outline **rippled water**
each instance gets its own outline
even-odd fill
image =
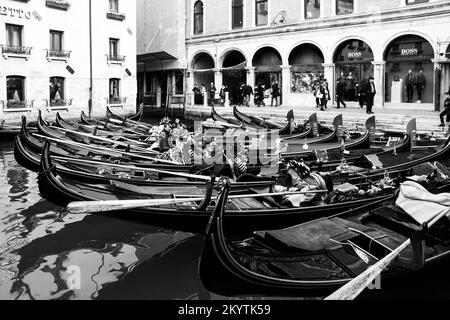
[[[0,300],[16,299],[20,300],[37,299],[212,299],[222,298],[207,291],[202,285],[197,272],[197,267],[203,244],[202,236],[166,230],[154,227],[96,216],[72,215],[42,199],[39,193],[36,174],[20,167],[14,159],[12,143],[2,143],[0,150]],[[362,297],[367,299],[435,298],[450,299],[450,261],[431,272],[420,273],[412,279],[398,282],[393,286],[384,284],[381,291],[367,293]],[[74,270],[81,270],[79,282],[71,282]]]

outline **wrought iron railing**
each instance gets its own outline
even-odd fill
[[[67,10],[69,9],[71,5],[69,1],[63,0],[46,0],[46,5],[47,7],[51,7],[56,9]]]
[[[18,101],[12,100],[8,100],[4,102],[3,103],[4,108],[6,105],[6,109],[28,109],[33,108],[34,104],[34,100],[28,100]]]
[[[45,99],[47,108],[48,107],[64,107],[71,106],[73,101],[72,97],[71,99],[49,100],[47,99]]]
[[[47,52],[47,58],[70,58],[71,52],[71,51],[60,50],[56,50],[48,49]]]
[[[126,57],[127,56],[115,55],[108,55],[108,61],[113,62],[124,62]]]
[[[31,53],[32,47],[19,46],[7,45],[2,45],[2,53],[5,54],[10,54],[27,55],[31,55]]]
[[[111,105],[115,105],[126,104],[127,98],[125,97],[123,98],[106,98],[107,104]]]

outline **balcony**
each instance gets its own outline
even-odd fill
[[[73,99],[66,99],[50,100],[50,101],[46,99],[45,101],[46,103],[46,107],[48,112],[62,110],[68,110],[70,105],[72,105]]]
[[[125,20],[126,16],[125,14],[117,12],[115,12],[109,11],[111,12],[107,12],[107,18],[109,19],[121,21]]]
[[[49,7],[56,9],[63,10],[67,11],[70,7],[71,6],[70,2],[63,0],[46,0],[46,6]]]
[[[107,104],[107,106],[116,107],[123,107],[127,102],[127,98],[119,98],[115,97],[117,98],[106,98]]]
[[[18,46],[6,45],[2,45],[2,54],[5,59],[9,58],[10,57],[23,58],[27,60],[30,58],[31,54],[32,47]]]
[[[107,55],[107,59],[108,65],[114,64],[118,64],[122,65],[125,61],[126,56],[116,55]]]
[[[5,101],[1,101],[3,110],[4,113],[17,112],[28,112],[33,110],[34,102],[34,100],[17,101],[15,100],[9,100]]]
[[[48,49],[47,52],[47,60],[50,61],[55,60],[64,61],[66,62],[70,59],[71,51],[59,50],[54,50]]]

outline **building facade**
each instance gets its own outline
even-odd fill
[[[185,10],[185,29],[179,29],[178,39],[185,35],[185,55],[176,57],[177,68],[185,71],[184,91],[188,104],[195,103],[192,92],[195,85],[205,85],[208,91],[212,82],[217,89],[225,85],[229,88],[231,102],[236,102],[240,84],[265,85],[267,92],[266,97],[270,97],[269,88],[276,81],[280,83],[282,103],[289,106],[308,107],[315,105],[313,93],[315,83],[327,79],[334,103],[338,79],[345,83],[344,99],[358,105],[358,96],[370,76],[374,76],[377,92],[375,104],[379,106],[437,110],[442,107],[442,93],[448,90],[450,74],[450,1],[436,0],[383,0],[377,1],[349,0],[187,0],[182,6]],[[171,5],[166,14],[178,9]],[[178,23],[183,19],[177,11]],[[157,88],[161,85],[156,81],[153,86]]]
[[[135,1],[115,0],[79,0],[75,1],[61,0],[40,0],[26,1],[0,0],[0,7],[0,106],[2,110],[0,118],[10,122],[19,120],[23,114],[33,120],[40,109],[46,117],[53,118],[57,111],[67,117],[78,118],[82,110],[93,116],[105,116],[106,106],[112,106],[117,113],[133,113],[136,109],[136,6]]]
[[[137,42],[138,94],[139,100],[149,105],[165,106],[170,103],[184,103],[186,88],[185,82],[187,66],[185,41],[186,41],[185,27],[186,0],[159,1],[137,0]]]

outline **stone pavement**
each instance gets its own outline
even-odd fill
[[[282,106],[277,108],[273,107],[246,107],[240,106],[239,110],[246,114],[274,120],[284,122],[288,111],[294,108],[295,118],[300,121],[305,120],[314,112],[317,112],[319,122],[326,125],[331,125],[335,116],[343,113],[344,123],[344,127],[364,126],[366,120],[369,116],[366,114],[366,110],[353,106],[339,109],[332,107],[325,111],[321,111],[315,108],[295,107]],[[377,122],[377,129],[391,129],[404,131],[408,122],[415,117],[417,121],[417,129],[419,133],[429,133],[434,132],[437,136],[446,133],[447,129],[439,127],[440,121],[438,112],[427,110],[410,110],[397,107],[393,108],[387,108],[375,107],[374,110]],[[210,117],[211,108],[207,108],[202,106],[185,107],[185,112],[188,117],[201,118],[205,120]],[[232,108],[216,107],[217,112],[224,116],[229,117],[233,116]]]

